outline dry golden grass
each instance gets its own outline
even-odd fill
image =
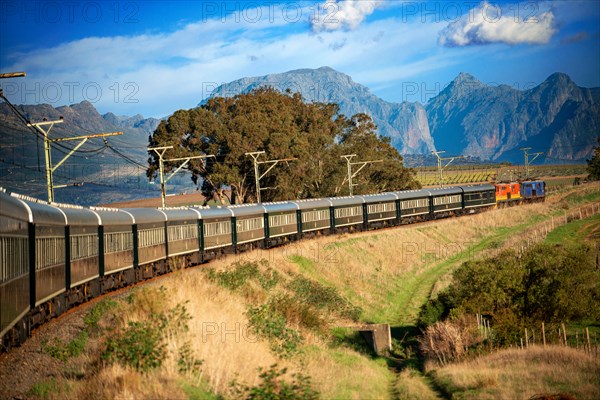
[[[189,313],[193,317],[189,324],[192,348],[195,356],[203,361],[202,369],[202,377],[208,381],[210,389],[219,394],[225,394],[234,379],[246,385],[255,385],[258,381],[258,367],[267,368],[278,361],[271,353],[267,342],[257,338],[248,330],[248,320],[245,314],[246,304],[243,297],[217,286],[209,281],[201,270],[183,270],[162,283],[172,295],[171,301],[175,304],[187,302],[186,307]]]
[[[421,374],[413,369],[409,368],[406,368],[400,372],[394,385],[393,390],[396,398],[406,400],[438,400],[440,398],[432,388],[428,386]]]
[[[308,346],[304,349],[301,359],[304,372],[310,376],[314,385],[319,391],[323,399],[362,399],[366,398],[379,399],[390,398],[389,390],[393,375],[383,360],[376,361],[347,348],[329,348],[322,346]]]
[[[600,360],[581,351],[572,348],[559,346],[549,346],[545,349],[540,346],[533,346],[524,350],[516,349],[502,350],[474,360],[444,367],[433,371],[434,379],[456,397],[468,399],[526,399],[539,394],[567,393],[578,399],[600,399]]]

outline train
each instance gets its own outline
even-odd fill
[[[47,202],[0,189],[0,350],[6,351],[23,343],[31,334],[32,330],[69,309],[108,292],[179,269],[202,263],[226,253],[234,253],[256,248],[269,248],[309,236],[347,231],[374,229],[482,211],[505,201],[506,186],[481,184],[476,185],[401,191],[377,194],[215,207],[194,206],[171,208],[120,208],[85,207]],[[519,183],[519,200],[538,201],[546,196],[543,180]]]

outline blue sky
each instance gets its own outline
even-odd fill
[[[102,113],[110,111],[120,115],[167,116],[177,109],[194,107],[219,84],[247,76],[263,75],[296,69],[329,66],[347,74],[387,101],[427,101],[461,72],[469,72],[488,84],[508,84],[524,90],[537,85],[554,72],[566,72],[581,87],[600,87],[600,1],[524,1],[520,2],[456,1],[432,2],[364,0],[278,1],[69,1],[4,1],[0,3],[0,72],[27,71],[27,77],[1,81],[5,94],[16,104],[48,103],[56,107],[88,99]]]

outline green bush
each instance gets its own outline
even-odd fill
[[[99,302],[95,304],[89,312],[85,315],[83,319],[86,329],[90,333],[95,333],[100,330],[99,325],[100,319],[104,316],[106,312],[115,308],[119,304],[115,301],[110,299],[106,299]]]
[[[303,339],[299,331],[287,327],[285,317],[272,311],[267,303],[257,307],[250,307],[247,313],[251,327],[258,336],[266,338],[270,341],[271,349],[283,358],[287,358],[294,354],[298,351],[298,346],[302,343]]]
[[[360,317],[361,312],[360,308],[354,306],[340,295],[335,288],[325,286],[313,280],[305,278],[301,276],[297,276],[288,284],[288,288],[294,292],[300,301],[305,302],[319,309],[324,309],[337,314],[343,317],[358,321]]]
[[[253,387],[242,385],[234,381],[231,385],[234,398],[253,400],[314,400],[319,398],[319,393],[311,387],[311,381],[309,376],[300,373],[292,375],[292,382],[290,383],[281,378],[287,373],[286,368],[278,369],[276,364],[271,366],[268,370],[259,369],[261,382],[257,385]]]
[[[134,368],[139,371],[145,372],[160,367],[167,356],[166,343],[166,336],[188,331],[188,322],[191,318],[184,305],[178,304],[177,306],[165,312],[150,315],[148,320],[138,321],[129,321],[126,327],[114,332],[107,340],[102,358],[111,363],[117,362]],[[180,370],[191,370],[200,364],[191,356],[191,351],[183,349],[183,353],[179,355],[179,364]]]
[[[280,280],[280,276],[278,272],[269,267],[266,259],[259,262],[238,262],[234,263],[232,269],[220,272],[213,269],[207,269],[208,278],[219,285],[231,290],[235,290],[241,287],[251,280],[257,281],[265,290],[269,290],[275,286]],[[266,268],[265,272],[261,272],[260,267]]]
[[[105,350],[102,357],[110,363],[117,362],[134,368],[139,371],[146,372],[161,366],[166,356],[166,345],[161,331],[164,327],[160,321],[156,320],[149,321],[129,321],[127,327],[108,339]]]
[[[493,339],[497,344],[515,343],[522,334],[523,327],[542,322],[549,323],[572,322],[584,320],[600,321],[600,272],[596,266],[595,251],[589,245],[583,244],[554,245],[550,244],[538,244],[521,256],[513,251],[504,251],[497,257],[481,260],[467,262],[455,271],[452,284],[435,300],[429,302],[422,307],[419,318],[420,326],[427,326],[448,316],[459,316],[463,314],[486,314],[490,316]]]
[[[80,355],[85,349],[89,337],[86,331],[83,331],[78,334],[76,338],[65,344],[58,338],[56,344],[50,344],[48,340],[44,340],[42,343],[42,351],[52,357],[62,361],[66,361],[70,358]]]

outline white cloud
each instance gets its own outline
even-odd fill
[[[354,30],[360,25],[367,16],[373,13],[375,9],[383,5],[383,0],[327,0],[324,4],[320,5],[311,20],[311,24],[314,31],[318,32],[323,31],[332,31],[342,29]]]
[[[437,45],[437,36],[442,23],[401,22],[399,18],[389,17],[365,23],[353,30],[326,30],[316,34],[307,29],[306,19],[297,20],[298,26],[292,26],[284,19],[254,22],[232,18],[225,21],[221,19],[193,22],[174,32],[112,37],[92,37],[63,43],[51,48],[11,55],[12,65],[7,65],[7,70],[26,70],[27,77],[4,90],[12,101],[19,104],[46,103],[56,106],[75,103],[85,99],[92,101],[99,111],[130,115],[140,113],[146,116],[162,117],[182,108],[192,108],[220,84],[248,76],[257,76],[303,68],[332,67],[353,77],[355,81],[368,86],[379,85],[391,87],[406,79],[418,80],[424,71],[434,71],[467,58],[466,49],[458,56],[453,52],[443,52]],[[306,9],[301,12],[306,16],[312,13],[313,9]]]
[[[523,12],[528,15],[520,16],[518,11],[513,10],[504,10],[498,6],[492,5],[485,1],[457,20],[440,31],[439,44],[449,47],[487,44],[492,43],[504,43],[512,45],[521,44],[547,44],[556,31],[553,12],[549,10],[542,12]]]

